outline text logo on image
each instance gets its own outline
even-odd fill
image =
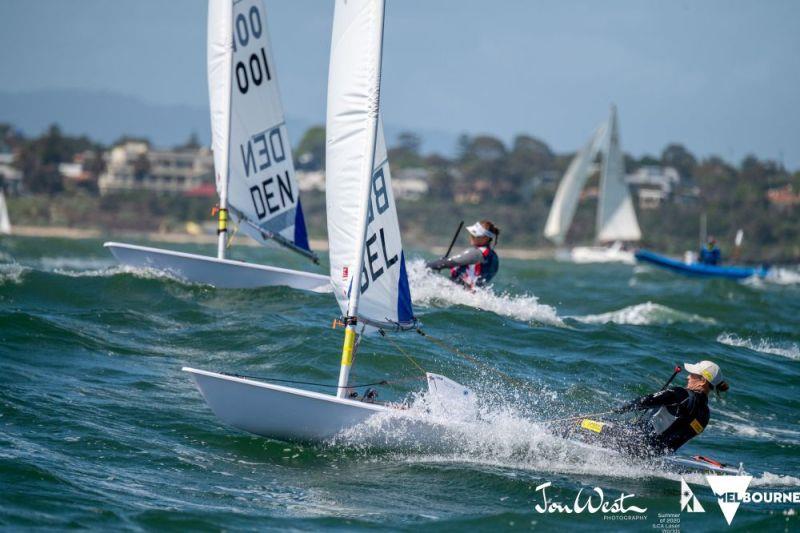
[[[681,511],[698,513],[705,512],[705,510],[686,482],[682,476],[681,479],[681,498],[680,496]]]
[[[749,485],[753,476],[729,476],[707,475],[706,478],[712,490],[717,497],[720,508],[728,524],[730,525],[742,501],[743,501]]]

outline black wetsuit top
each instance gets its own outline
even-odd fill
[[[642,397],[627,404],[615,411],[622,412],[651,409],[651,417],[663,406],[675,420],[661,433],[655,430],[649,420],[641,427],[647,444],[655,450],[663,450],[674,451],[702,432],[708,424],[710,417],[707,395],[689,390],[683,387],[673,387]]]

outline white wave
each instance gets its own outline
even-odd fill
[[[98,270],[110,267],[117,263],[110,259],[97,259],[77,257],[43,257],[38,259],[38,263],[43,270],[52,271],[74,270],[78,271],[85,270]]]
[[[776,344],[768,339],[762,338],[757,341],[747,338],[743,338],[731,333],[722,333],[717,338],[717,342],[731,346],[739,347],[743,347],[751,350],[769,354],[777,355],[795,360],[800,360],[800,346],[796,343],[780,345]]]
[[[762,278],[756,276],[752,276],[742,281],[743,284],[756,288],[767,288],[771,285],[779,285],[784,286],[800,284],[800,270],[796,269],[773,267],[768,271],[766,276]]]
[[[669,307],[648,301],[644,303],[630,306],[618,310],[605,313],[571,317],[581,322],[598,324],[611,323],[633,325],[667,325],[679,322],[695,322],[713,324],[714,320],[697,315],[678,311]]]
[[[0,286],[1,286],[7,283],[12,284],[18,284],[21,282],[23,275],[31,269],[15,263],[4,263],[0,265]]]
[[[759,476],[754,477],[749,486],[761,486],[784,487],[800,486],[800,478],[794,476],[777,474],[766,471]]]
[[[413,302],[418,305],[461,305],[491,312],[517,320],[555,325],[563,325],[563,321],[558,316],[555,307],[539,303],[538,298],[532,295],[523,295],[517,296],[506,293],[497,294],[488,286],[469,291],[451,282],[448,278],[430,271],[422,260],[416,258],[407,265],[411,291]]]
[[[364,422],[340,434],[332,443],[368,449],[374,447],[392,450],[404,461],[414,463],[450,463],[482,465],[534,472],[633,478],[646,478],[654,476],[673,478],[675,474],[648,463],[620,455],[614,451],[567,440],[550,433],[545,425],[522,415],[515,405],[464,404],[463,409],[456,408],[449,402],[444,409],[428,393],[416,394],[410,407],[405,410],[395,410],[371,417]]]
[[[784,268],[771,268],[763,280],[767,282],[780,285],[789,285],[800,284],[800,270]]]
[[[131,275],[137,278],[151,280],[168,280],[190,285],[202,285],[202,284],[190,282],[179,276],[167,271],[157,269],[136,267],[125,265],[117,265],[104,268],[89,270],[54,269],[52,273],[59,275],[76,278],[87,277],[95,277],[100,278],[111,277],[121,275]]]

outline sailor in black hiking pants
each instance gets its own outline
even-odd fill
[[[565,430],[565,436],[577,437],[581,440],[620,450],[631,455],[642,456],[654,456],[672,453],[704,431],[709,422],[708,394],[712,390],[719,392],[727,391],[729,386],[723,379],[719,366],[709,360],[693,364],[688,363],[683,366],[689,373],[686,387],[674,386],[637,399],[611,411],[618,414],[636,411],[648,411],[647,417],[627,423],[609,423],[585,419]]]

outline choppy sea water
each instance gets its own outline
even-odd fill
[[[207,407],[182,366],[277,378],[336,383],[342,331],[329,328],[338,311],[332,296],[283,289],[217,290],[155,273],[118,267],[98,240],[1,238],[0,249],[0,523],[4,528],[191,529],[484,529],[652,530],[664,513],[678,514],[682,530],[719,530],[729,528],[709,487],[702,475],[684,476],[707,512],[680,513],[680,477],[658,465],[624,458],[550,436],[542,420],[602,410],[659,388],[675,364],[709,357],[721,365],[732,387],[726,397],[711,400],[712,424],[684,450],[744,466],[753,476],[751,491],[800,491],[800,273],[788,267],[772,280],[743,282],[689,279],[645,268],[620,265],[572,265],[550,261],[505,260],[492,290],[466,293],[410,261],[412,298],[426,331],[483,362],[480,367],[414,334],[393,338],[427,370],[444,374],[473,388],[481,400],[478,413],[457,419],[439,418],[456,436],[447,445],[376,447],[365,444],[377,426],[360,427],[328,446],[301,446],[254,437],[224,426]],[[419,371],[382,338],[363,342],[352,377],[353,382],[390,381],[379,389],[383,400],[425,399]],[[648,509],[642,518],[624,520],[600,513],[539,513],[540,485],[549,482],[548,497],[568,504],[599,487],[608,501],[632,493],[627,502]],[[740,506],[732,527],[776,531],[798,531],[797,504],[749,504]],[[308,269],[303,260],[256,248],[235,248],[234,258]],[[213,247],[183,245],[166,247],[213,255]],[[519,380],[512,384],[489,367]]]

